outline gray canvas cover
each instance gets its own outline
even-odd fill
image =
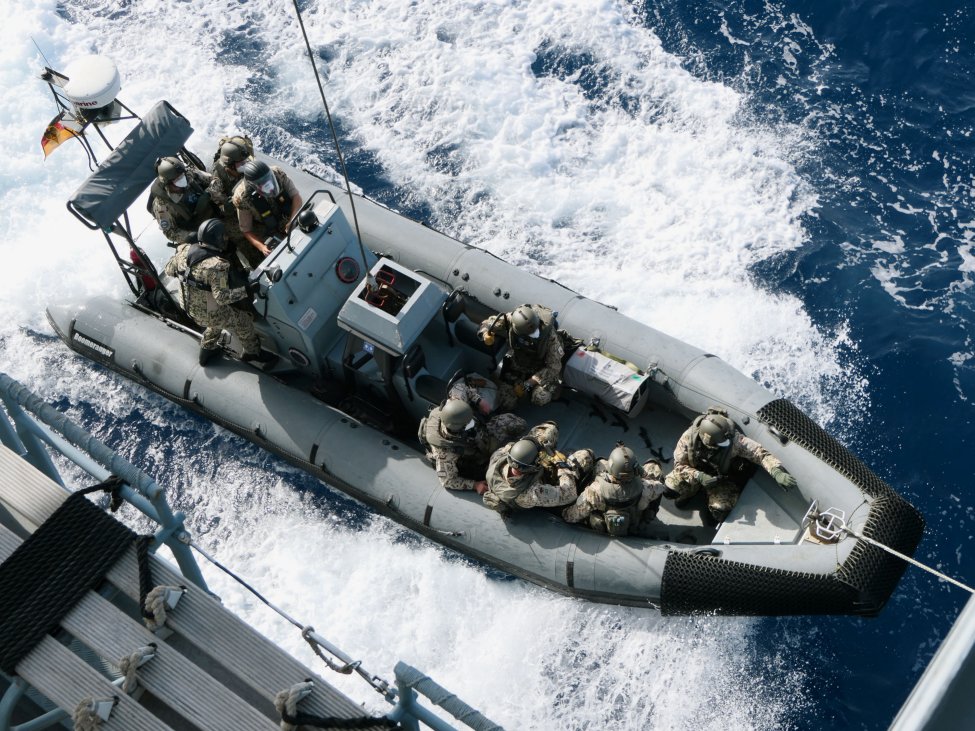
[[[69,200],[68,207],[94,227],[108,230],[149,186],[155,177],[155,162],[157,158],[175,154],[185,143],[193,132],[188,120],[164,100],[154,105],[138,124],[88,178]]]

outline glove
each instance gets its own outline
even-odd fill
[[[701,472],[698,481],[702,488],[708,488],[713,486],[719,482],[720,478],[716,476],[709,475],[705,473]]]
[[[494,334],[490,332],[485,332],[481,335],[481,339],[486,345],[490,346],[494,344],[495,338]]]
[[[198,233],[194,231],[186,235],[185,239],[185,243],[190,244],[195,244],[199,242]]]
[[[777,467],[771,470],[770,474],[782,489],[787,491],[796,487],[797,487],[797,481],[790,473],[783,468]]]
[[[666,485],[662,495],[668,499],[675,500],[680,497],[680,493],[676,490]]]

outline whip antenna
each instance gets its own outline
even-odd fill
[[[293,0],[293,4],[315,78],[319,90],[329,127],[337,154],[340,168],[345,182],[346,191],[350,201],[354,226],[364,269],[367,273],[367,280],[369,268],[362,241],[355,205],[348,174],[328,105],[321,80],[303,21],[300,9],[297,0]]]

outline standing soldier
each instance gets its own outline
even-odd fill
[[[186,166],[178,157],[163,157],[156,161],[157,178],[151,186],[152,212],[161,230],[172,246],[194,242],[201,223],[218,215],[217,207],[213,203],[207,190],[212,178],[208,173]]]
[[[454,490],[474,490],[482,496],[487,489],[487,483],[482,478],[491,455],[499,445],[516,438],[525,432],[527,425],[523,418],[510,413],[498,414],[485,421],[475,414],[469,403],[463,400],[450,398],[438,407],[431,410],[430,414],[420,422],[419,437],[421,444],[428,450],[427,456],[435,464],[437,475],[444,488]]]
[[[594,530],[616,537],[640,533],[641,524],[646,524],[656,516],[661,497],[667,490],[660,480],[662,474],[659,464],[651,460],[641,465],[632,451],[620,442],[607,459],[597,460],[592,481],[580,494],[574,505],[563,510],[562,516],[569,523],[587,522]]]
[[[554,422],[549,421],[532,428],[528,435],[499,449],[491,456],[486,475],[487,491],[483,497],[485,505],[505,515],[513,511],[538,507],[558,507],[575,502],[577,495],[577,484],[589,474],[593,466],[593,452],[587,449],[578,450],[566,458],[557,451],[558,429]]]
[[[238,252],[252,269],[261,264],[262,256],[243,235],[240,229],[237,212],[232,199],[234,189],[241,178],[238,168],[245,162],[253,158],[253,144],[249,137],[241,135],[221,138],[211,171],[212,177],[208,190],[214,203],[221,208],[227,238],[233,242]]]
[[[262,350],[259,339],[254,328],[254,314],[249,302],[257,283],[231,287],[227,277],[231,267],[226,257],[233,251],[225,239],[223,222],[215,218],[204,221],[197,233],[198,243],[181,246],[165,267],[165,273],[181,281],[184,306],[190,318],[204,328],[198,362],[205,366],[212,356],[220,350],[219,339],[224,328],[238,337],[243,349],[242,360],[268,364],[277,357]]]
[[[736,459],[743,459],[762,466],[784,490],[796,488],[796,480],[783,466],[781,462],[758,443],[742,434],[724,409],[710,408],[705,414],[698,416],[680,438],[674,450],[674,468],[665,480],[667,487],[679,493],[675,505],[682,508],[702,488],[706,491],[709,513],[717,524],[725,519],[739,498],[742,488],[729,477]]]
[[[290,223],[301,207],[302,199],[297,189],[285,172],[276,166],[272,168],[262,161],[252,159],[242,163],[238,169],[242,177],[234,189],[232,200],[237,212],[239,226],[243,236],[264,258],[271,252],[264,242],[271,235],[286,236]]]
[[[479,327],[478,336],[488,345],[492,345],[498,335],[507,338],[509,349],[501,363],[498,408],[502,410],[512,410],[519,398],[529,392],[532,404],[540,406],[550,403],[557,393],[561,385],[564,348],[553,311],[540,305],[522,305],[510,313],[501,314],[487,318]]]

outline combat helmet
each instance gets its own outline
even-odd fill
[[[459,399],[448,399],[444,405],[440,408],[440,418],[443,428],[448,432],[452,434],[460,434],[475,426],[475,421],[473,411],[470,406],[466,401]]]
[[[618,443],[617,447],[611,452],[607,460],[609,474],[620,483],[628,483],[637,475],[638,463],[632,450],[621,443]]]
[[[246,161],[239,166],[238,171],[245,179],[254,184],[260,191],[264,195],[270,197],[276,196],[278,192],[278,187],[277,180],[273,172],[267,164],[259,160],[250,159]]]
[[[178,185],[178,187],[185,187],[185,183],[180,186],[177,181],[180,177],[185,175],[186,168],[182,161],[175,157],[171,156],[157,159],[156,164],[157,179],[164,185],[171,183]]]
[[[533,440],[527,439],[521,439],[514,444],[509,451],[507,457],[509,465],[516,468],[523,473],[537,471],[539,467],[537,462],[539,454],[539,447]]]
[[[197,231],[198,243],[205,248],[222,252],[227,246],[228,241],[225,237],[225,228],[223,222],[216,218],[212,218],[202,222]]]
[[[510,316],[511,328],[516,335],[525,338],[538,338],[540,330],[540,320],[536,312],[529,305],[522,305],[515,309]]]
[[[734,424],[728,417],[718,414],[709,413],[702,420],[699,425],[699,432],[700,438],[704,445],[709,448],[727,447],[734,432]]]
[[[250,155],[246,146],[244,139],[240,137],[232,137],[221,145],[219,152],[219,158],[221,163],[228,168],[247,159]]]

